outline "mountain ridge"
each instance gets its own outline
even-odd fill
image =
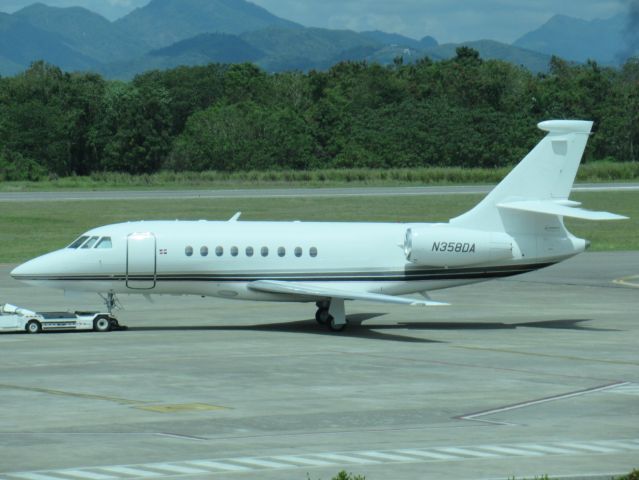
[[[621,60],[620,56],[625,49],[626,42],[624,36],[628,24],[626,15],[620,14],[606,19],[585,20],[563,15],[555,15],[538,28],[525,34],[513,42],[513,46],[530,49],[550,55],[556,55],[571,61],[583,62],[592,59],[604,64],[617,64]],[[589,46],[587,52],[583,48],[584,44]]]
[[[587,51],[596,53],[595,59],[605,64],[615,64],[610,52],[617,43],[623,44],[623,15],[606,20],[588,21],[557,15],[536,30],[529,32],[510,45],[491,40],[482,40],[440,45],[434,38],[426,36],[419,40],[399,34],[376,31],[359,32],[305,27],[274,15],[265,9],[245,0],[153,0],[148,4],[134,10],[124,17],[112,22],[92,11],[81,7],[52,7],[39,2],[11,14],[0,13],[0,75],[12,75],[27,68],[32,61],[43,60],[55,64],[68,71],[95,71],[109,78],[127,79],[148,69],[169,68],[180,65],[198,65],[211,62],[236,63],[251,61],[270,72],[293,70],[325,69],[342,60],[365,61],[392,64],[398,56],[408,63],[427,56],[435,60],[450,58],[456,54],[456,48],[463,45],[475,48],[484,59],[498,59],[521,65],[535,73],[547,71],[551,54],[556,54],[568,60],[583,62],[592,55],[579,55],[577,49],[589,43],[594,45]],[[606,40],[597,41],[589,40],[589,34],[611,30],[618,32]]]

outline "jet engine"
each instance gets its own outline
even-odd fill
[[[407,260],[414,264],[441,267],[453,267],[471,265],[510,259],[520,257],[519,249],[514,239],[506,233],[494,232],[487,232],[443,226],[435,226],[431,227],[410,228],[405,232],[404,251]]]

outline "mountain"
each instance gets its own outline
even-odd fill
[[[300,25],[280,18],[260,7],[245,0],[153,0],[144,7],[136,9],[126,16],[116,21],[114,24],[130,35],[138,38],[154,48],[161,48],[203,33],[224,33],[237,34],[269,27],[304,28]]]
[[[547,72],[551,56],[531,50],[513,46],[492,40],[480,40],[471,42],[464,42],[460,44],[445,44],[425,49],[426,54],[434,60],[438,60],[451,58],[456,55],[456,49],[460,46],[468,46],[478,51],[482,59],[492,59],[505,61],[525,67],[534,73]]]
[[[54,8],[39,3],[24,8],[12,15],[0,14],[0,75],[12,75],[25,69],[35,60],[43,60],[55,64],[68,71],[97,71],[109,78],[128,79],[149,69],[164,69],[184,65],[196,65],[214,62],[227,63],[253,62],[270,72],[293,70],[327,69],[338,62],[346,60],[376,62],[389,65],[400,56],[407,64],[427,56],[435,60],[455,57],[457,47],[464,45],[477,49],[483,59],[498,59],[522,65],[534,72],[547,72],[551,54],[557,54],[570,60],[582,61],[591,56],[605,63],[613,61],[617,51],[624,47],[623,35],[625,24],[623,16],[589,22],[560,16],[554,17],[539,29],[524,35],[513,46],[490,40],[440,45],[430,36],[419,40],[397,34],[378,31],[359,32],[305,27],[276,16],[246,0],[152,0],[114,23],[84,8]]]
[[[33,61],[42,60],[56,65],[65,70],[88,70],[97,68],[99,62],[94,59],[79,52],[68,46],[64,38],[59,35],[38,28],[18,16],[0,13],[0,75],[15,74],[16,66],[20,66],[22,70],[30,65]]]
[[[421,41],[395,33],[388,33],[377,30],[375,31],[365,31],[360,34],[378,43],[391,46],[406,47],[414,49],[418,49],[422,48]]]
[[[143,54],[149,47],[103,17],[86,9],[78,7],[63,8],[49,7],[39,2],[16,12],[13,16],[20,19],[41,30],[57,35],[64,40],[67,45],[82,54],[100,62],[110,62]]]
[[[300,28],[296,29],[278,28],[270,28],[244,33],[240,37],[251,45],[264,51],[268,55],[257,63],[268,71],[324,69],[342,60],[360,60],[380,49],[383,45],[361,34],[352,31],[315,28]]]
[[[131,60],[116,62],[102,68],[101,73],[107,77],[129,79],[139,73],[151,70],[160,70],[169,69],[184,65],[205,65],[211,63],[235,63],[254,62],[265,56],[264,52],[254,47],[235,35],[219,34],[202,34],[187,40],[181,41],[165,48],[153,50],[141,57]]]
[[[427,56],[434,60],[448,59],[455,56],[457,47],[464,45],[478,50],[482,58],[503,60],[520,65],[536,73],[548,71],[550,56],[490,40],[452,44],[437,45],[436,41],[426,43],[434,46],[427,48],[414,48],[376,41],[368,34],[346,31],[311,28],[288,29],[269,28],[242,34],[238,36],[223,34],[204,34],[149,53],[136,59],[111,64],[101,70],[104,75],[111,78],[130,79],[136,74],[147,70],[172,68],[181,65],[199,65],[214,62],[229,63],[254,62],[270,73],[293,70],[306,71],[313,69],[324,70],[341,61],[364,61],[391,64],[399,56],[406,64]],[[384,39],[382,35],[374,35],[378,39]]]
[[[616,64],[626,60],[618,58],[625,49],[626,42],[624,38],[624,33],[627,27],[627,17],[624,13],[608,19],[597,19],[588,21],[561,15],[556,15],[543,25],[537,29],[524,35],[513,43],[514,46],[536,51],[550,55],[556,55],[565,59],[580,62],[584,62],[589,59],[593,59],[605,64]]]
[[[361,32],[361,34],[377,42],[388,46],[405,47],[413,49],[419,49],[435,47],[439,44],[433,37],[429,36],[424,37],[420,40],[418,40],[395,33],[388,33],[378,30],[373,31],[367,31]]]

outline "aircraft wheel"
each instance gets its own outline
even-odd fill
[[[99,317],[94,320],[93,327],[95,332],[108,332],[112,329],[111,321],[109,318],[105,317]]]
[[[319,308],[315,314],[315,318],[318,324],[322,325],[326,324],[329,320],[330,316],[327,309],[325,309]]]
[[[35,334],[43,332],[42,331],[42,327],[40,323],[36,320],[32,320],[27,323],[26,328],[27,333],[31,334]]]
[[[329,328],[332,332],[341,332],[346,328],[347,324],[347,323],[340,324],[336,324],[334,318],[330,316],[330,320],[327,323],[327,324]]]
[[[323,309],[328,310],[330,307],[330,301],[326,300],[324,300],[316,302],[316,307],[317,305],[318,309]]]

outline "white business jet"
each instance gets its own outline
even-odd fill
[[[58,288],[68,291],[96,292],[103,295],[110,313],[118,294],[147,294],[193,295],[264,301],[317,302],[316,320],[334,331],[341,331],[347,324],[344,300],[361,300],[399,304],[433,306],[445,304],[429,300],[428,291],[521,274],[552,265],[584,251],[589,243],[572,235],[564,226],[563,217],[593,220],[610,220],[627,218],[618,215],[581,209],[578,203],[568,199],[593,122],[554,120],[540,123],[539,128],[549,134],[472,210],[446,223],[410,223],[242,222],[237,214],[228,221],[143,221],[104,226],[88,231],[67,247],[24,263],[11,272],[12,278],[34,285]],[[421,292],[424,298],[416,299],[399,296]]]

